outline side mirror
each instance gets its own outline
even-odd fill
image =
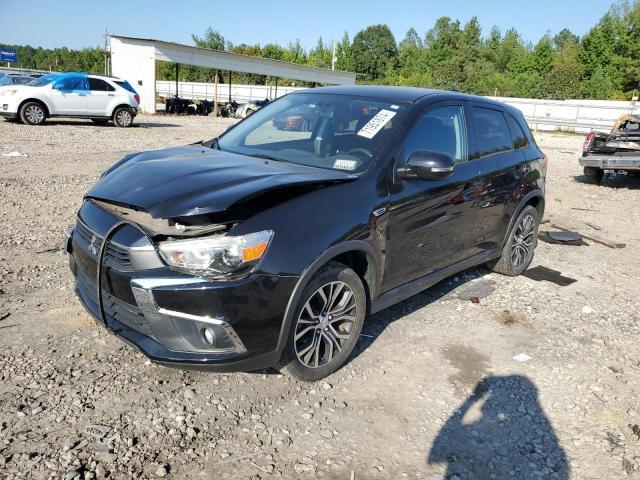
[[[404,167],[397,170],[401,178],[413,178],[429,180],[438,180],[447,178],[452,174],[454,167],[454,162],[452,158],[446,154],[425,150],[421,150],[411,154]]]

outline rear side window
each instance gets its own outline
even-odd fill
[[[95,91],[114,91],[115,88],[102,79],[92,78],[88,77],[88,82],[90,90]]]
[[[115,83],[124,88],[130,92],[134,94],[138,94],[137,93],[133,87],[125,80],[126,81],[115,81]]]
[[[516,118],[509,114],[507,114],[507,119],[511,133],[513,142],[513,149],[519,149],[528,146],[528,142],[527,137],[520,124],[516,119]]]
[[[479,107],[472,108],[472,118],[476,133],[476,143],[473,157],[475,158],[513,149],[512,148],[512,139],[504,116],[502,112],[494,109]]]

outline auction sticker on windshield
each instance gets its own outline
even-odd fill
[[[382,109],[361,128],[357,135],[362,136],[366,138],[371,139],[395,116],[397,112],[389,111],[391,110]]]

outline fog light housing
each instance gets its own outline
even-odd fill
[[[205,342],[209,345],[214,346],[216,338],[215,339],[215,334],[212,329],[206,327],[202,329],[202,335],[203,337]]]

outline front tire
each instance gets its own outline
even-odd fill
[[[126,107],[117,107],[113,114],[113,121],[115,125],[122,128],[126,128],[130,127],[133,123],[133,119],[134,117],[133,113],[130,108]]]
[[[284,368],[286,372],[304,381],[316,381],[325,377],[336,371],[346,362],[356,345],[363,325],[366,312],[366,293],[361,280],[353,270],[340,263],[330,262],[316,273],[304,290],[294,314],[294,318],[285,349],[287,363]]]
[[[39,102],[26,102],[20,109],[20,120],[24,123],[30,125],[41,125],[45,122],[46,118],[46,112],[44,107]]]
[[[489,267],[495,272],[510,276],[517,276],[524,272],[529,266],[533,258],[534,252],[537,242],[539,219],[538,211],[532,205],[527,205],[518,216],[513,226],[506,243],[503,248],[501,257],[493,264]]]

